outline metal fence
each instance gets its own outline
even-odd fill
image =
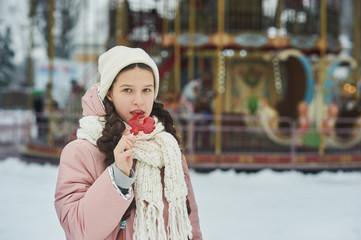
[[[31,133],[33,124],[32,124],[35,120],[34,116],[31,111],[15,110],[0,110],[0,160],[9,156],[17,156],[18,146],[25,143],[29,140]]]
[[[339,118],[334,121],[333,128],[318,128],[316,124],[310,123],[308,128],[300,128],[300,123],[289,118],[269,119],[265,120],[257,116],[207,115],[194,114],[187,116],[174,115],[175,125],[182,140],[182,150],[186,155],[191,167],[203,168],[239,168],[246,167],[263,168],[273,166],[289,168],[297,166],[313,165],[317,164],[322,167],[328,167],[341,168],[345,166],[352,168],[359,167],[361,163],[361,118]],[[53,162],[57,163],[62,148],[70,141],[75,139],[79,116],[54,115],[52,120],[43,116],[36,117],[32,111],[0,111],[0,160],[10,156],[15,156],[28,159],[30,155],[32,159],[40,158],[44,159],[53,158]],[[49,130],[51,134],[51,144],[49,144]],[[32,147],[24,152],[24,146]]]
[[[331,124],[325,120],[319,124],[310,122],[307,128],[301,127],[299,122],[290,118],[282,117],[275,119],[264,119],[258,116],[239,116],[225,115],[219,116],[193,115],[188,117],[176,116],[177,124],[184,140],[184,151],[187,155],[191,166],[198,168],[223,168],[258,169],[268,167],[282,169],[359,169],[361,165],[361,118],[341,118],[333,119]]]

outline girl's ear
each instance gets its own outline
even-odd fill
[[[109,90],[106,96],[111,103],[112,101],[112,92],[110,91]]]

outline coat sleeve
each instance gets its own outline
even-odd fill
[[[104,239],[118,229],[119,224],[122,217],[134,197],[132,192],[130,199],[125,199],[118,191],[111,181],[108,169],[106,169],[101,174],[97,173],[97,166],[96,161],[102,161],[102,158],[98,159],[97,155],[96,147],[84,141],[77,140],[68,144],[63,150],[61,155],[57,183],[55,193],[55,207],[58,217],[68,239]]]
[[[190,216],[189,217],[191,222],[192,228],[192,230],[193,240],[202,240],[202,233],[201,233],[199,220],[197,203],[196,202],[193,189],[190,178],[188,166],[185,156],[183,154],[182,159],[183,171],[184,171],[186,183],[188,188],[188,198],[191,210]]]

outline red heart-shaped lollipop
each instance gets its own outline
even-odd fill
[[[138,131],[142,131],[147,134],[151,133],[155,128],[154,123],[155,125],[155,123],[154,119],[150,117],[146,117],[141,124],[139,120],[144,117],[144,115],[140,113],[136,113],[128,122],[131,127],[132,127],[130,131],[132,134],[136,135],[140,132]]]

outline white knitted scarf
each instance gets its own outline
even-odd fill
[[[85,139],[92,143],[93,145],[97,146],[96,141],[102,136],[102,132],[104,128],[105,124],[105,119],[104,117],[94,116],[83,116],[79,121],[79,128],[77,131],[77,138],[80,139]]]
[[[175,138],[169,133],[165,131],[163,124],[154,116],[155,123],[155,130],[149,134],[140,134],[135,137],[135,142],[133,148],[133,156],[137,160],[135,174],[136,180],[134,186],[136,205],[136,211],[133,225],[134,231],[133,239],[175,240],[192,239],[192,229],[188,215],[186,204],[186,198],[188,193],[182,166],[182,158],[179,146]],[[101,135],[104,125],[103,118],[88,116],[82,118],[79,122],[81,127],[77,132],[77,137],[85,139],[96,145],[96,141]],[[164,195],[169,205],[168,213],[169,212],[167,228],[166,230],[163,215],[164,206],[163,201],[163,188],[161,176],[161,170],[164,166]],[[126,124],[128,132],[130,127]]]

